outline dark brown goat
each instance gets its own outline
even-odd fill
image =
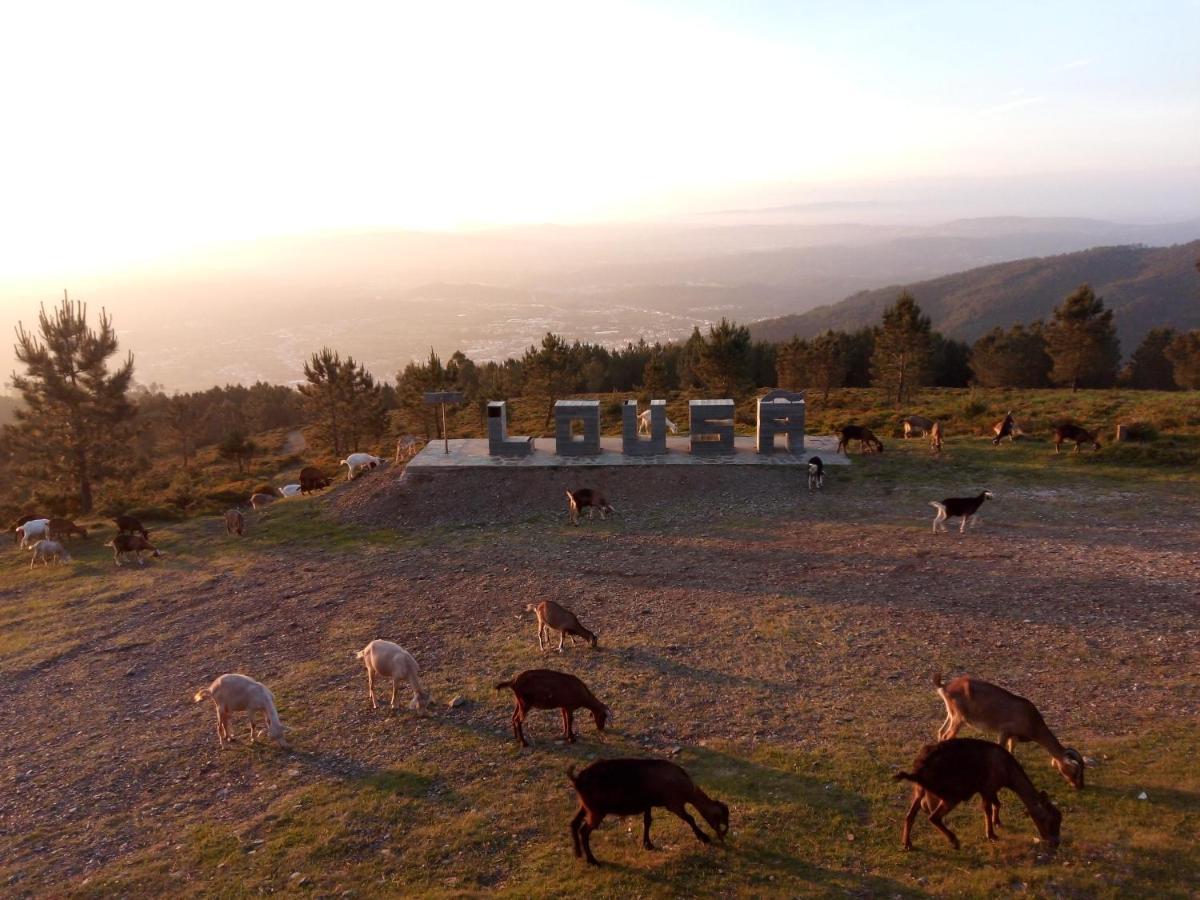
[[[1099,451],[1101,447],[1095,432],[1090,432],[1079,426],[1069,423],[1064,423],[1055,428],[1053,439],[1057,455],[1063,443],[1074,442],[1075,446],[1073,453],[1078,453],[1083,444],[1091,444],[1095,451]]]
[[[569,515],[571,524],[578,526],[580,509],[588,508],[588,517],[591,518],[594,510],[599,509],[602,520],[606,518],[607,514],[615,511],[603,494],[598,491],[588,488],[584,488],[573,491],[566,490],[569,507]]]
[[[87,530],[85,527],[76,525],[72,520],[64,518],[52,518],[49,522],[47,528],[51,538],[57,540],[73,536],[78,536],[85,539],[87,538]]]
[[[149,537],[149,531],[144,528],[141,522],[137,518],[126,515],[118,515],[112,520],[116,526],[119,534],[128,533],[140,534],[142,538],[148,541]]]
[[[576,775],[572,767],[567,773],[579,797],[580,807],[570,824],[575,857],[584,856],[589,864],[599,865],[590,848],[590,835],[607,815],[622,816],[643,814],[643,847],[648,850],[654,849],[650,841],[651,811],[653,807],[664,807],[687,823],[701,842],[712,843],[710,839],[686,810],[687,803],[693,805],[722,841],[729,828],[729,811],[727,805],[711,798],[695,784],[685,770],[671,762],[657,759],[607,759],[595,761]]]
[[[529,710],[536,709],[559,709],[561,713],[565,740],[570,743],[576,741],[572,726],[574,710],[585,707],[591,712],[598,731],[603,732],[607,721],[612,716],[609,708],[598,700],[581,680],[572,675],[552,670],[536,669],[524,671],[511,681],[500,682],[495,685],[496,690],[511,689],[515,695],[516,706],[512,716],[512,724],[514,735],[522,746],[528,746],[522,727]]]
[[[114,548],[114,561],[119,566],[121,554],[134,553],[139,564],[144,566],[144,561],[141,554],[147,550],[152,551],[152,557],[160,557],[160,553],[144,536],[137,534],[127,534],[119,533],[106,545]]]
[[[312,466],[306,466],[300,471],[298,480],[301,486],[301,493],[307,493],[328,487],[331,482],[320,470]]]
[[[570,635],[573,646],[577,637],[581,638],[594,648],[598,645],[597,635],[581,624],[575,614],[570,610],[553,601],[546,600],[536,605],[532,604],[526,605],[526,612],[535,612],[538,623],[539,650],[546,650],[550,644],[549,629],[560,631],[558,651],[562,653],[564,637]]]
[[[884,448],[881,440],[868,428],[854,425],[847,425],[841,430],[836,452],[848,452],[848,441],[857,439],[860,443],[860,452],[866,452],[873,445],[876,451],[882,453]]]
[[[979,793],[984,814],[986,837],[991,841],[996,840],[995,828],[999,823],[999,792],[1003,787],[1013,790],[1022,801],[1043,839],[1051,846],[1058,845],[1062,816],[1045,792],[1038,792],[1014,756],[998,744],[980,740],[956,738],[925,746],[914,762],[911,773],[899,772],[892,777],[896,780],[906,780],[914,783],[913,799],[905,818],[902,834],[902,849],[911,849],[911,828],[918,812],[922,808],[927,812],[930,823],[945,835],[955,849],[961,847],[958,838],[943,822],[944,816],[961,803]]]

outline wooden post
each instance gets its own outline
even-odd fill
[[[435,391],[424,393],[423,398],[426,405],[438,405],[440,408],[444,447],[444,452],[449,454],[448,439],[448,433],[446,417],[446,405],[450,403],[462,403],[465,398],[463,392],[453,391]]]

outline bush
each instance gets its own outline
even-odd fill
[[[1157,440],[1158,436],[1158,430],[1148,423],[1139,421],[1125,424],[1125,440],[1131,442],[1149,442]]]

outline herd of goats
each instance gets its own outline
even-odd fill
[[[995,841],[1000,809],[999,790],[1007,787],[1019,797],[1043,841],[1053,848],[1059,841],[1062,815],[1047,794],[1037,790],[1012,752],[1017,742],[1036,742],[1049,753],[1054,768],[1076,789],[1084,788],[1084,757],[1058,741],[1033,703],[994,684],[964,676],[944,683],[939,674],[933,681],[946,709],[946,718],[937,734],[937,742],[923,747],[908,772],[898,772],[892,777],[913,783],[913,797],[902,827],[902,847],[911,849],[911,827],[921,811],[957,850],[960,841],[943,820],[953,808],[976,795],[980,796],[987,838]],[[579,798],[579,810],[569,824],[575,854],[596,865],[589,837],[606,816],[643,815],[642,845],[650,850],[651,809],[662,806],[688,824],[700,842],[712,841],[685,808],[694,807],[722,841],[729,828],[729,806],[708,796],[681,767],[664,759],[601,759],[568,776]],[[516,700],[510,723],[518,744],[528,746],[522,725],[532,710],[559,710],[565,742],[575,742],[574,712],[586,708],[600,732],[613,715],[579,677],[551,669],[530,669],[494,687],[512,692]],[[215,705],[219,746],[236,741],[231,726],[233,713],[247,714],[250,741],[263,733],[284,749],[290,749],[270,689],[246,675],[223,674],[193,696],[197,703],[209,696]],[[404,679],[414,691],[409,709],[425,709],[431,702],[414,657],[396,643],[376,639],[355,654],[365,667],[371,706],[377,708],[375,678],[392,681],[390,708],[396,709],[397,682]],[[18,541],[33,552],[33,563],[70,560],[62,540],[88,532],[69,519],[23,516],[13,528]],[[565,638],[597,647],[597,636],[568,608],[549,600],[525,608],[536,615],[539,651],[551,650],[550,632],[558,631],[558,652],[563,652]],[[117,516],[117,534],[109,543],[117,564],[130,553],[144,566],[143,552],[159,555],[142,523],[132,516]],[[945,530],[945,519],[961,516],[964,531],[990,492],[978,496],[935,501],[934,531]],[[577,526],[581,510],[605,516],[614,509],[601,492],[585,488],[567,492],[569,520]],[[851,425],[841,430],[838,451],[857,439],[864,452],[883,452],[882,442],[867,428]],[[282,498],[327,487],[330,481],[317,468],[305,467],[298,482],[280,489]],[[915,415],[902,421],[906,438],[917,432],[927,435],[935,452],[941,450],[941,424]],[[343,461],[350,478],[384,464],[382,459],[368,454],[353,454]],[[1055,430],[1056,451],[1065,440],[1098,445],[1094,434],[1067,424]],[[994,444],[1022,433],[1011,412],[993,427]],[[964,723],[999,735],[998,743],[956,737]],[[242,512],[234,508],[225,514],[226,531],[240,536],[245,528]],[[824,468],[818,456],[809,461],[809,489],[821,488]],[[250,505],[258,510],[277,497],[255,493]],[[256,732],[255,717],[263,719],[264,731]]]

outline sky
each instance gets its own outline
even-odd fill
[[[0,281],[131,265],[213,241],[365,228],[466,228],[512,223],[649,219],[759,202],[871,197],[872,185],[1057,176],[1092,177],[1106,184],[1200,167],[1200,0],[1148,2],[794,2],[788,3],[454,2],[58,2],[6,4],[0,43]]]

